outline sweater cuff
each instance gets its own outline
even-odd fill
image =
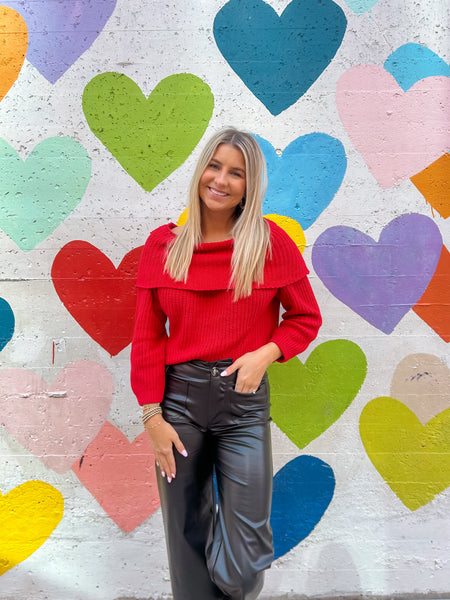
[[[308,347],[308,343],[304,343],[300,348],[298,344],[293,343],[292,336],[291,332],[283,332],[282,329],[277,329],[274,333],[270,341],[276,343],[283,355],[276,361],[281,363],[286,362],[295,356],[296,356],[302,352]]]

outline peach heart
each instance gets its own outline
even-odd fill
[[[17,78],[23,65],[27,49],[28,41],[28,33],[26,23],[20,14],[11,8],[4,6],[0,6],[0,101],[3,99]]]
[[[106,419],[111,405],[113,392],[113,380],[107,369],[98,363],[87,361],[76,361],[61,370],[53,384],[49,387],[36,373],[23,369],[7,369],[0,372],[0,422],[14,438],[47,466],[59,473],[67,471],[98,433]]]
[[[363,157],[368,167],[382,188],[386,189],[416,174],[436,160],[449,149],[450,129],[450,121],[448,115],[450,108],[450,78],[442,76],[428,77],[417,82],[408,91],[404,92],[393,77],[381,67],[374,65],[362,65],[352,68],[341,76],[337,84],[336,101],[341,120],[355,148]]]
[[[145,430],[131,443],[120,430],[107,421],[96,438],[88,447],[79,461],[71,467],[84,486],[89,490],[112,520],[124,531],[130,532],[152,514],[160,505],[156,480],[155,461],[148,434]]]
[[[428,354],[412,354],[403,359],[396,368],[391,385],[391,395],[412,410],[420,421],[424,425],[435,416],[450,406],[450,370],[438,357]]]

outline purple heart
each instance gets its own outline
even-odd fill
[[[78,58],[88,49],[97,37],[111,15],[116,5],[116,0],[36,0],[32,1],[18,0],[6,0],[1,4],[12,8],[22,15],[27,25],[29,36],[29,43],[27,58],[49,82],[55,83]]]
[[[382,232],[378,243],[363,233],[353,228],[342,226],[331,227],[319,236],[313,247],[312,262],[316,273],[332,294],[374,326],[389,335],[403,317],[419,300],[429,283],[435,271],[442,249],[442,237],[436,224],[428,217],[418,214],[407,214],[396,218],[388,224]]]

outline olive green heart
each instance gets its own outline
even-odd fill
[[[450,485],[450,408],[441,412],[423,425],[412,411],[402,403],[390,397],[380,397],[369,402],[362,411],[360,419],[360,434],[368,456],[380,474],[407,508],[413,511],[426,504]]]
[[[136,83],[122,73],[108,72],[94,77],[85,87],[82,103],[85,116],[92,131],[108,149],[128,173],[147,191],[151,191],[184,162],[199,142],[207,127],[214,107],[214,99],[209,86],[196,76],[184,73],[172,75],[160,81],[147,99]]]
[[[268,370],[271,390],[271,417],[278,426],[299,448],[303,448],[322,433],[336,421],[355,398],[365,379],[367,367],[366,357],[357,344],[340,338],[323,343],[314,349],[304,364],[296,357],[284,364],[276,363],[270,366]]]

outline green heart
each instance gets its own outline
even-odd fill
[[[450,485],[450,408],[443,411],[423,425],[412,411],[402,403],[390,397],[380,397],[369,402],[362,411],[360,419],[360,434],[368,456],[380,474],[407,508],[413,511],[426,504]]]
[[[278,426],[299,448],[303,448],[322,433],[336,421],[356,396],[366,376],[367,364],[366,357],[357,344],[343,339],[322,343],[311,354],[304,365],[297,357],[283,364],[275,363],[268,368],[271,392],[271,417]]]
[[[53,137],[44,140],[37,145],[24,162],[10,144],[0,138],[0,228],[24,251],[32,250],[58,227],[82,199],[91,176],[91,161],[84,147],[70,137]]]
[[[160,81],[147,99],[134,81],[122,74],[112,72],[101,74],[93,78],[86,86],[83,95],[83,110],[90,128],[130,175],[147,191],[151,191],[184,162],[199,142],[207,127],[213,111],[214,99],[209,86],[196,76],[184,73],[172,75]]]

